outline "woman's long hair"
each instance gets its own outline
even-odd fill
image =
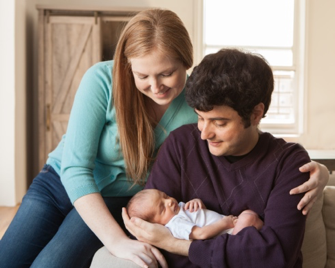
[[[118,126],[120,144],[126,167],[127,177],[132,180],[134,184],[144,184],[152,162],[155,148],[155,141],[153,124],[157,123],[149,116],[148,109],[145,105],[144,99],[144,95],[136,88],[129,59],[142,57],[147,55],[155,49],[174,59],[179,60],[188,69],[193,65],[193,49],[189,35],[185,27],[179,17],[172,11],[160,9],[150,9],[141,12],[134,16],[127,24],[121,35],[117,45],[114,57],[113,80],[113,96],[114,106],[116,110],[116,119]]]

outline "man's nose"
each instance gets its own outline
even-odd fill
[[[200,130],[201,132],[201,139],[204,140],[210,139],[213,138],[214,134],[214,132],[212,130],[211,126],[208,122],[204,122],[206,123],[203,123]]]

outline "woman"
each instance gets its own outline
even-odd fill
[[[193,64],[192,46],[188,33],[180,19],[173,12],[166,10],[147,10],[140,13],[131,19],[123,31],[116,49],[114,61],[102,62],[90,68],[84,76],[77,92],[66,133],[59,145],[49,156],[46,166],[34,180],[23,200],[18,212],[0,243],[0,260],[3,267],[88,267],[95,251],[103,245],[115,256],[131,260],[143,267],[157,267],[159,261],[162,267],[166,267],[166,263],[160,252],[155,248],[147,244],[129,239],[124,230],[121,215],[121,208],[126,205],[130,197],[142,188],[158,149],[170,131],[184,124],[197,122],[197,116],[185,102],[183,89],[186,81],[186,72]],[[314,199],[324,186],[326,179],[315,175],[311,181],[296,192],[309,191],[302,201],[302,206],[311,206],[310,198]],[[306,169],[317,173],[326,169],[315,164],[309,164]]]

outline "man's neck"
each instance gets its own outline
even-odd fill
[[[229,163],[234,163],[243,158],[247,155],[246,153],[246,155],[236,156],[231,156],[233,155],[227,156],[225,156],[225,157]]]

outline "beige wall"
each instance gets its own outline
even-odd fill
[[[305,131],[298,141],[305,147],[311,149],[316,149],[335,150],[335,84],[334,80],[335,76],[335,34],[334,30],[335,24],[335,1],[331,0],[307,0],[307,10],[308,14],[307,19],[307,77],[306,81],[307,89],[306,93],[307,97],[306,122]]]
[[[199,32],[195,30],[200,20],[197,14],[197,6],[200,0],[98,0],[15,0],[15,6],[6,10],[1,0],[0,18],[8,18],[9,13],[9,21],[1,20],[1,24],[7,27],[1,27],[1,34],[6,28],[6,42],[1,44],[1,57],[0,65],[2,74],[6,79],[1,79],[3,85],[0,90],[1,121],[0,144],[0,205],[13,205],[21,200],[28,178],[28,184],[38,171],[37,164],[37,148],[38,144],[37,133],[37,20],[36,4],[45,5],[76,5],[130,7],[159,7],[171,9],[177,13],[184,22],[190,34],[194,44],[196,54],[195,63],[199,62]],[[333,120],[335,116],[335,90],[333,84],[333,79],[335,71],[335,34],[333,30],[335,23],[335,0],[306,0],[307,13],[306,56],[306,68],[307,72],[306,83],[305,121],[304,132],[297,140],[307,149],[314,149],[335,150],[335,124]],[[9,68],[9,75],[5,75],[3,70]]]

